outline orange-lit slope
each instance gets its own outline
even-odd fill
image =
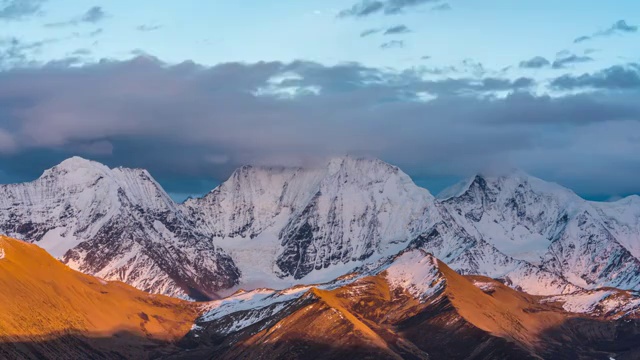
[[[311,288],[299,298],[278,303],[273,299],[264,302],[266,311],[238,308],[237,314],[227,309],[227,315],[203,323],[197,338],[193,337],[190,355],[220,359],[309,359],[363,358],[378,359],[521,359],[640,359],[638,321],[634,315],[622,317],[568,312],[556,298],[530,295],[514,290],[495,280],[485,277],[460,275],[431,255],[419,250],[409,250],[397,256],[383,271],[327,289]],[[251,323],[244,329],[229,331],[232,323]],[[624,297],[623,293],[611,296]],[[631,300],[617,299],[622,303]]]
[[[151,295],[119,282],[108,282],[71,270],[35,245],[0,236],[0,260],[0,344],[45,342],[66,336],[107,339],[121,333],[147,340],[171,341],[179,339],[187,333],[198,315],[195,306],[187,302],[158,295]]]

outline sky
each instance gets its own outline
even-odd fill
[[[198,1],[0,0],[0,183],[29,181],[68,156],[78,155],[114,166],[146,167],[176,200],[203,194],[228,177],[234,168],[246,164],[274,166],[317,166],[329,157],[347,154],[377,157],[401,167],[418,183],[435,193],[460,179],[479,173],[493,173],[515,168],[571,188],[585,198],[608,201],[640,192],[640,1],[599,2],[534,0],[362,0]]]

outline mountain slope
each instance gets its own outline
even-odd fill
[[[605,226],[619,242],[623,246],[636,258],[640,258],[640,196],[634,195],[614,202],[604,203],[590,203],[595,207]]]
[[[492,177],[477,176],[454,190],[445,191],[442,202],[460,225],[469,233],[488,242],[506,254],[538,265],[542,268],[566,279],[577,286],[590,289],[606,286],[640,290],[640,260],[631,253],[637,251],[638,236],[635,232],[639,224],[640,203],[630,200],[613,204],[588,202],[582,199],[569,190],[516,171],[506,176]]]
[[[300,287],[282,291],[258,290],[254,292],[237,294],[230,298],[210,304],[208,313],[198,321],[198,326],[180,345],[190,349],[189,354],[177,353],[168,358],[203,358],[230,359],[241,358],[276,359],[286,355],[290,359],[355,357],[362,358],[412,359],[579,358],[632,358],[640,353],[637,311],[640,307],[640,299],[637,294],[618,292],[611,294],[619,303],[607,313],[570,312],[562,306],[584,302],[585,294],[560,298],[533,296],[513,290],[497,281],[484,277],[459,275],[434,257],[421,250],[410,250],[403,253],[369,272],[354,274],[332,283],[311,287]],[[601,307],[605,300],[601,297],[591,301]],[[563,336],[558,340],[559,330]]]
[[[96,358],[133,357],[178,340],[188,332],[198,314],[197,309],[190,303],[158,295],[151,295],[118,282],[109,282],[71,270],[35,245],[0,236],[0,249],[3,256],[0,260],[0,300],[2,307],[0,314],[0,357],[16,359],[27,358]]]
[[[440,220],[410,243],[410,248],[420,248],[433,254],[444,261],[457,271],[464,274],[477,274],[499,279],[514,288],[536,295],[544,295],[570,293],[580,289],[562,277],[523,260],[519,260],[505,254],[483,238],[481,234],[472,235],[462,226],[458,222],[445,207],[438,203]]]
[[[0,186],[0,231],[11,236],[35,242],[75,269],[110,280],[120,280],[147,291],[182,297],[203,298],[214,297],[217,290],[235,285],[239,275],[233,261],[223,252],[211,244],[205,236],[196,232],[174,203],[145,170],[119,168],[111,169],[101,164],[75,157],[67,160],[44,172],[42,176],[33,182]]]

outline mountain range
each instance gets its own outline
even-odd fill
[[[0,186],[0,233],[37,244],[72,268],[103,279],[123,281],[144,291],[195,300],[219,299],[239,289],[250,290],[262,287],[284,289],[295,285],[327,282],[365,266],[392,258],[405,249],[419,249],[429,252],[459,273],[487,276],[532,295],[558,295],[609,287],[640,291],[640,197],[634,196],[614,202],[591,202],[562,187],[516,171],[500,176],[476,176],[434,196],[396,167],[378,160],[346,156],[329,160],[325,165],[309,169],[242,166],[225,182],[201,198],[175,203],[145,169],[110,168],[75,156],[50,169],[33,182]]]

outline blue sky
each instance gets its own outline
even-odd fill
[[[116,165],[147,167],[176,196],[201,193],[225,178],[239,164],[303,165],[346,152],[380,157],[397,164],[433,192],[462,177],[481,171],[516,167],[572,188],[587,198],[608,199],[640,192],[640,147],[638,138],[640,81],[640,2],[628,0],[612,2],[471,0],[235,1],[170,1],[0,0],[0,107],[0,182],[28,180],[67,156],[76,154]],[[161,144],[154,152],[146,144]]]
[[[330,64],[347,61],[355,61],[372,66],[387,66],[398,68],[421,65],[434,66],[450,66],[472,59],[496,71],[518,63],[523,59],[539,55],[552,58],[564,50],[579,54],[589,49],[599,49],[596,62],[584,65],[583,69],[596,68],[597,64],[637,58],[637,35],[632,39],[617,35],[578,44],[573,43],[574,38],[605,30],[621,18],[632,24],[640,23],[640,2],[629,0],[611,2],[555,1],[520,1],[516,4],[508,1],[452,1],[450,11],[433,11],[434,4],[418,6],[397,15],[376,14],[363,18],[337,18],[336,14],[350,6],[347,1],[264,1],[250,0],[239,2],[217,1],[136,1],[112,0],[104,3],[80,0],[51,0],[43,3],[42,13],[22,21],[4,22],[3,29],[4,36],[14,36],[31,41],[65,38],[43,49],[34,57],[44,60],[62,58],[81,48],[91,49],[93,58],[130,58],[133,50],[142,50],[169,62],[193,61],[209,65],[231,61],[257,61],[305,59]],[[42,25],[49,23],[64,21],[80,16],[93,6],[101,6],[107,16],[102,21],[53,29]],[[358,34],[368,29],[392,27],[399,24],[406,25],[412,32],[398,36],[371,36],[361,39]],[[401,51],[383,51],[378,47],[382,42],[400,38],[406,45]],[[98,37],[82,36],[98,29],[105,30]],[[153,31],[137,31],[138,26],[159,27]],[[422,56],[431,56],[427,62]]]

